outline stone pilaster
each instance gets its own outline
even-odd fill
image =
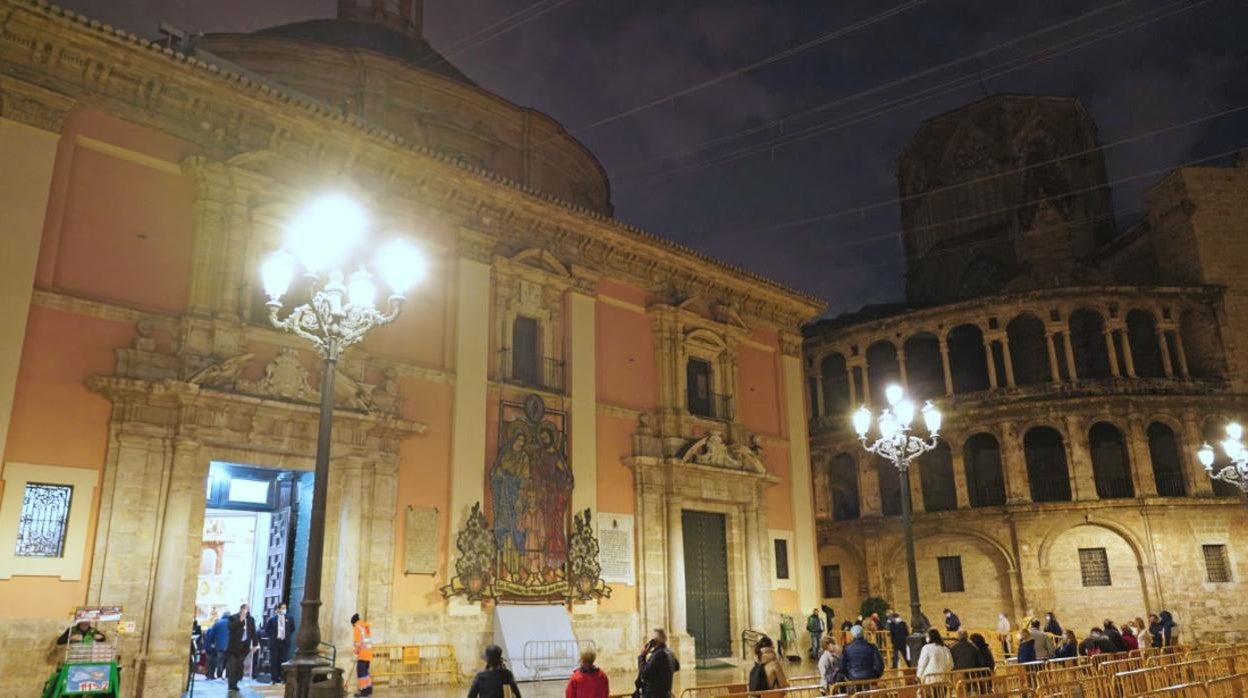
[[[588,287],[584,290],[575,289],[568,294],[569,315],[570,379],[571,464],[574,481],[572,500],[573,511],[580,512],[590,508],[597,514],[597,403],[596,382],[597,378],[596,359],[596,297]],[[595,515],[590,521],[596,521]]]

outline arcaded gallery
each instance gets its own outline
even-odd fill
[[[82,608],[118,610],[110,634],[124,696],[178,696],[203,680],[193,639],[248,604],[258,627],[286,605],[301,644],[335,654],[350,691],[356,613],[371,626],[373,681],[385,695],[462,695],[491,643],[521,680],[566,680],[579,652],[592,647],[616,694],[631,695],[639,650],[659,627],[682,666],[676,689],[744,682],[759,637],[773,637],[790,663],[794,698],[819,695],[808,618],[832,635],[890,607],[911,623],[919,602],[937,629],[947,607],[1012,659],[1020,623],[1052,611],[1084,626],[1167,611],[1193,647],[1222,647],[1246,638],[1247,519],[1237,421],[1248,416],[1248,284],[1248,163],[1177,169],[1154,184],[1144,220],[1117,231],[1094,121],[1074,98],[998,95],[919,124],[900,161],[907,302],[820,320],[826,301],[614,219],[611,183],[596,156],[551,117],[480,88],[423,38],[420,2],[339,1],[337,17],[160,43],[35,0],[0,0],[0,455],[0,696],[36,696],[65,651],[54,643]],[[1012,164],[1060,162],[954,195],[947,188]],[[960,212],[977,205],[1008,212],[969,224]],[[993,238],[973,257],[948,251],[979,235]],[[872,642],[888,644],[886,628],[867,628]],[[278,665],[266,648],[252,661]]]

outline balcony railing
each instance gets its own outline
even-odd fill
[[[1095,483],[1098,497],[1102,499],[1121,499],[1134,497],[1134,488],[1131,478],[1097,478]]]
[[[1000,506],[1006,504],[1006,494],[1003,482],[998,481],[996,482],[989,482],[977,485],[969,491],[971,507],[983,507]]]
[[[1154,473],[1155,482],[1158,496],[1165,497],[1181,497],[1186,496],[1186,484],[1182,473],[1174,472]]]
[[[688,396],[688,409],[691,414],[698,416],[721,421],[731,421],[733,417],[731,397],[727,395],[716,393],[710,393],[702,395],[696,395],[691,392]]]
[[[1030,483],[1030,491],[1033,502],[1056,502],[1072,500],[1072,493],[1069,480],[1062,478],[1048,478],[1044,479],[1033,479]]]
[[[566,383],[565,363],[560,360],[533,354],[513,352],[509,347],[499,351],[499,373],[501,381],[552,392],[561,393],[565,391]]]

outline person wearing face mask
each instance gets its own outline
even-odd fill
[[[283,672],[282,665],[287,661],[294,634],[294,622],[286,614],[287,608],[286,604],[281,604],[265,623],[263,633],[268,642],[270,671],[273,684],[281,683],[283,679]]]

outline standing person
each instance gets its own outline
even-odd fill
[[[209,658],[208,678],[214,680],[225,676],[230,635],[229,626],[230,615],[227,609],[223,609],[222,615],[209,627],[207,647],[210,653]]]
[[[1179,625],[1175,622],[1171,613],[1167,609],[1160,612],[1159,618],[1161,639],[1160,646],[1167,647],[1178,645],[1179,629]]]
[[[817,660],[820,652],[820,642],[824,630],[824,626],[819,614],[819,608],[814,608],[807,620],[806,625],[806,629],[811,638],[810,657]]]
[[[1052,658],[1056,649],[1052,637],[1047,633],[1041,630],[1039,620],[1036,619],[1032,621],[1030,629],[1030,635],[1034,641],[1033,648],[1036,660],[1046,661]]]
[[[987,669],[990,674],[995,670],[995,659],[992,652],[983,635],[977,633],[970,635],[970,642],[979,650],[981,662],[976,668],[980,668]]]
[[[844,681],[846,677],[841,667],[840,652],[834,637],[830,635],[822,639],[822,651],[817,665],[820,679],[820,685],[826,695],[829,691],[831,686]]]
[[[357,613],[352,615],[350,620],[353,630],[353,656],[356,662],[357,684],[358,690],[354,695],[359,697],[372,695],[372,679],[369,671],[373,655],[371,632],[371,628],[367,622],[361,619],[360,615]],[[499,656],[501,662],[501,649],[499,649]]]
[[[289,649],[294,636],[294,622],[286,615],[287,607],[284,603],[279,605],[275,612],[266,622],[264,626],[264,634],[268,642],[271,679],[273,684],[281,683],[283,679],[282,666],[287,660],[289,656]]]
[[[1152,636],[1149,631],[1149,627],[1142,618],[1136,617],[1133,622],[1134,628],[1134,633],[1140,649],[1145,649],[1152,646]]]
[[[929,629],[926,642],[921,651],[917,664],[916,675],[923,684],[937,683],[948,678],[949,674],[954,670],[954,661],[949,648],[945,646],[939,630]]]
[[[1043,630],[1050,635],[1059,636],[1063,636],[1063,631],[1062,627],[1056,618],[1052,611],[1045,613],[1045,622]]]
[[[1072,630],[1065,630],[1062,642],[1058,647],[1054,657],[1058,659],[1074,658],[1079,655],[1078,643],[1075,634]]]
[[[863,639],[864,630],[861,625],[854,625],[850,631],[852,641],[845,646],[841,653],[842,661],[842,668],[849,680],[854,681],[876,679],[883,675],[884,667],[883,657],[877,647]]]
[[[899,614],[891,613],[888,622],[891,648],[891,665],[895,670],[899,665],[899,660],[904,659],[907,666],[911,665],[908,655],[907,637],[911,634],[908,626]]]
[[[970,641],[968,632],[960,629],[957,634],[957,640],[949,649],[952,659],[954,670],[960,670],[981,668],[984,662],[979,649]]]
[[[878,632],[882,629],[881,625],[881,621],[878,613],[873,613],[868,617],[867,617],[863,625],[865,631],[872,632]]]
[[[1149,619],[1148,632],[1151,637],[1150,647],[1163,647],[1161,632],[1162,628],[1159,617],[1155,614],[1150,613],[1148,617]]]
[[[1120,653],[1126,651],[1126,646],[1122,635],[1111,619],[1105,619],[1103,622],[1104,633],[1111,653]]]
[[[1010,652],[1010,645],[1009,641],[1012,628],[1010,621],[1005,613],[1001,612],[998,617],[997,628],[998,639],[1003,652],[1007,654]]]
[[[945,626],[947,631],[951,633],[957,632],[961,627],[961,623],[958,615],[948,608],[943,609],[945,620]]]
[[[609,680],[606,674],[595,666],[596,652],[590,648],[581,652],[579,660],[580,665],[573,673],[565,689],[565,698],[609,698]]]
[[[467,696],[471,698],[504,698],[504,686],[510,688],[512,698],[521,698],[521,694],[511,671],[504,665],[502,648],[492,644],[486,646],[483,653],[486,667],[475,675]],[[570,682],[568,690],[572,690]]]
[[[755,664],[749,675],[747,690],[752,691],[765,691],[788,688],[788,681],[775,650],[773,641],[767,635],[759,639],[754,648]]]
[[[651,637],[638,656],[639,673],[635,683],[642,698],[670,698],[674,675],[679,669],[679,662],[666,644],[667,636],[663,629],[652,629]]]
[[[228,622],[229,634],[226,668],[228,690],[235,692],[239,690],[238,684],[244,673],[244,663],[257,645],[256,632],[254,618],[250,616],[248,605],[242,604],[238,613],[230,617]]]

